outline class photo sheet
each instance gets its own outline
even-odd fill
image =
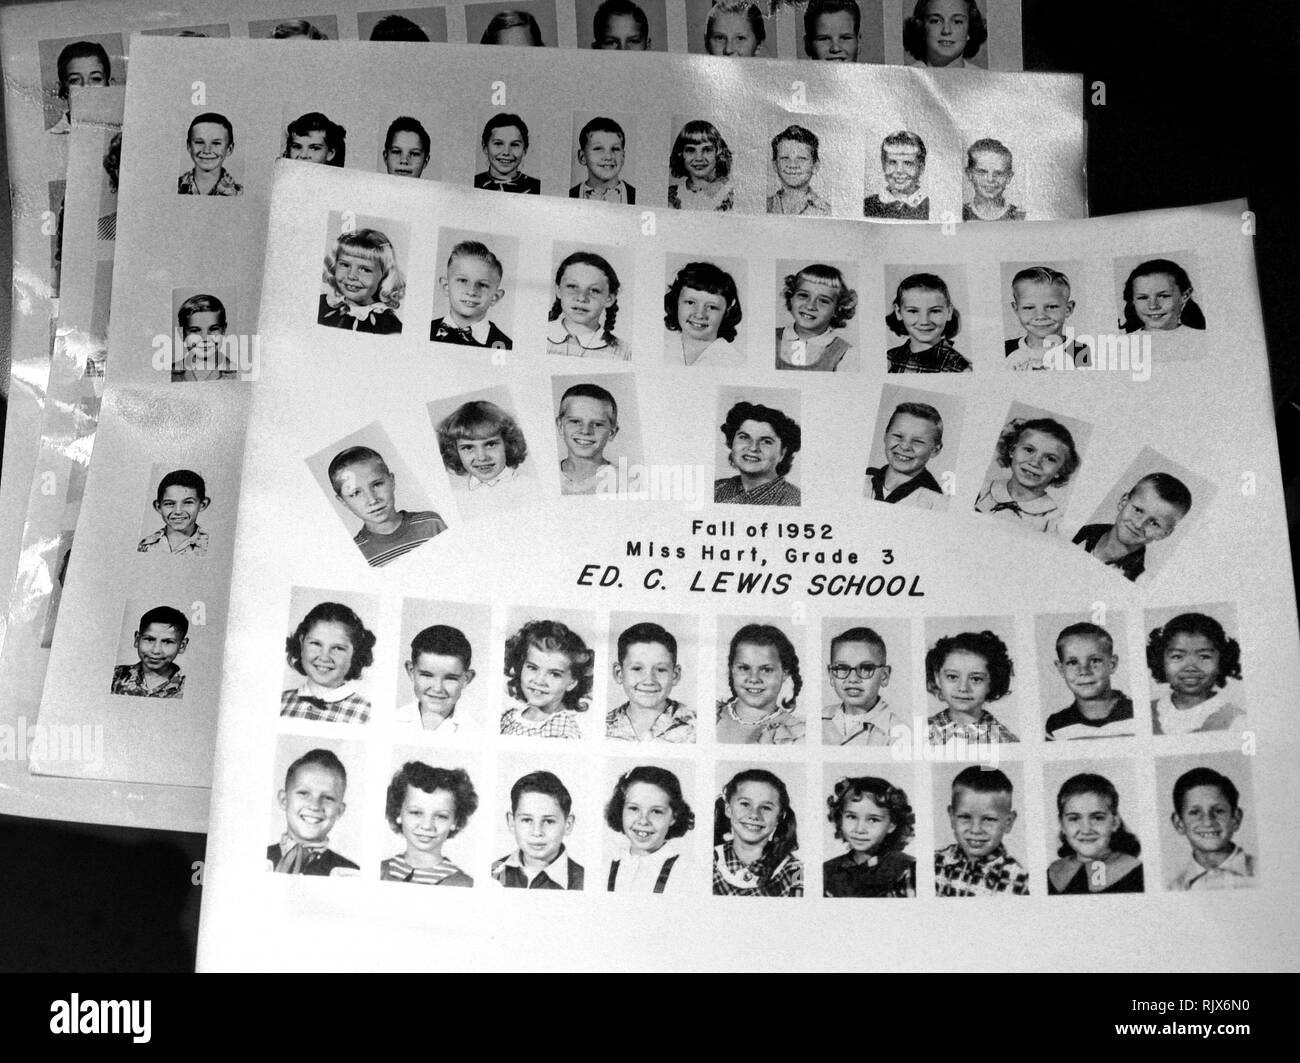
[[[377,8],[367,0],[327,0],[305,16],[269,15],[261,0],[228,0],[215,14],[211,4],[186,0],[160,7],[151,0],[74,1],[0,7],[0,53],[5,73],[5,141],[11,189],[14,295],[8,347],[0,355],[0,393],[7,397],[3,474],[0,478],[0,586],[9,584],[24,529],[24,498],[38,458],[62,265],[61,234],[72,99],[76,92],[126,84],[132,35],[272,41],[271,71],[302,44],[301,63],[331,76],[330,41],[368,41],[404,45],[403,86],[412,54],[431,67],[439,62],[417,46],[447,44],[505,46],[494,61],[498,70],[512,70],[518,49],[545,49],[551,63],[563,64],[556,52],[649,52],[700,55],[716,67],[729,59],[784,60],[798,64],[787,68],[788,92],[797,98],[808,63],[919,66],[951,81],[978,80],[985,71],[1017,71],[1023,68],[1021,0],[817,0],[811,4],[741,0],[462,0],[398,8]],[[257,102],[273,111],[281,87],[273,83]],[[614,67],[617,79],[629,84],[633,66]],[[371,99],[376,83],[363,77],[364,96]],[[459,94],[451,90],[442,99],[454,104]]]
[[[440,966],[486,969],[740,969],[769,954],[785,969],[1277,969],[1298,958],[1288,885],[1296,870],[1283,782],[1298,750],[1285,710],[1299,677],[1296,619],[1247,206],[1242,202],[1073,222],[913,227],[734,218],[501,196],[487,211],[477,190],[282,162],[274,176],[258,332],[260,349],[240,480],[199,952],[200,970],[300,969],[305,962],[375,971],[437,955]]]

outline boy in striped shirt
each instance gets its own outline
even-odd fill
[[[343,450],[331,460],[328,470],[328,477],[339,501],[364,524],[353,539],[370,566],[379,567],[412,550],[445,530],[447,526],[437,512],[397,509],[395,497],[395,477],[380,454],[369,447],[355,446]]]

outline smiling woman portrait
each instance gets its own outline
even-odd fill
[[[737,470],[738,475],[715,480],[714,503],[793,506],[801,503],[801,489],[785,480],[802,443],[801,429],[797,422],[778,409],[741,400],[732,407],[720,428],[728,449],[728,463]]]

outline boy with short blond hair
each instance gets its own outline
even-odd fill
[[[1147,545],[1167,538],[1190,510],[1192,503],[1191,491],[1176,476],[1161,472],[1153,472],[1142,477],[1117,503],[1117,519],[1111,524],[1098,523],[1082,526],[1071,540],[1102,562],[1117,569],[1129,580],[1135,581],[1145,572],[1145,550]]]
[[[865,494],[873,500],[932,510],[945,499],[942,488],[928,468],[928,461],[940,452],[943,446],[943,422],[939,411],[929,404],[916,402],[903,402],[896,407],[886,425],[884,436],[885,464],[866,468]]]
[[[357,864],[328,848],[328,835],[344,812],[347,774],[338,756],[330,750],[317,748],[308,751],[291,764],[286,773],[284,788],[278,793],[278,802],[286,817],[285,831],[279,843],[268,845],[266,856],[269,870],[279,873],[325,876],[360,870]]]
[[[1012,807],[1013,786],[1008,776],[998,769],[972,765],[962,770],[953,780],[951,802],[947,810],[956,843],[935,852],[935,894],[942,897],[967,896],[1029,895],[1029,873],[1005,848],[1003,841],[1015,823],[1016,814]]]
[[[184,695],[185,677],[174,659],[184,652],[188,643],[189,620],[181,611],[169,606],[157,606],[146,611],[141,617],[133,637],[133,644],[138,657],[137,663],[115,666],[109,692],[118,695],[181,699]]]
[[[431,323],[430,340],[467,346],[512,349],[512,341],[488,316],[489,312],[504,296],[502,263],[487,246],[478,241],[468,240],[456,244],[449,254],[446,272],[439,282],[448,300],[448,314],[444,317],[435,318]]]
[[[1014,175],[1012,152],[1001,142],[992,138],[981,138],[969,146],[967,153],[966,177],[973,191],[973,199],[963,204],[963,220],[1006,221],[1021,221],[1026,219],[1026,211],[1005,200],[1004,193]]]
[[[1112,636],[1102,627],[1087,621],[1066,626],[1056,639],[1056,669],[1075,698],[1071,706],[1050,715],[1046,722],[1046,737],[1048,741],[1125,736],[1135,734],[1133,702],[1122,692],[1112,688],[1111,678],[1118,664],[1118,657],[1114,654]]]
[[[435,511],[408,511],[397,508],[395,497],[395,477],[380,454],[367,446],[354,446],[337,453],[328,466],[328,478],[340,503],[362,522],[362,527],[354,537],[354,541],[371,567],[385,565],[446,530],[447,525]]]
[[[565,841],[574,828],[571,795],[560,779],[549,771],[535,771],[517,780],[511,790],[511,810],[507,815],[507,824],[517,842],[516,850],[492,863],[491,875],[500,885],[510,888],[564,890],[583,890],[585,869],[567,854]]]
[[[168,472],[160,480],[152,507],[164,521],[163,527],[140,540],[137,547],[139,553],[165,553],[188,556],[206,556],[210,535],[197,524],[199,514],[208,508],[210,501],[203,476],[186,468]]]
[[[477,736],[480,730],[474,721],[456,715],[457,706],[464,691],[474,678],[471,646],[464,633],[454,627],[439,624],[426,627],[416,634],[410,645],[410,656],[403,666],[413,686],[414,700],[397,707],[393,721],[400,727],[420,729],[424,733],[432,732],[439,739],[461,740]]]
[[[618,637],[613,677],[622,687],[627,699],[624,703],[610,710],[606,717],[606,735],[609,739],[629,741],[661,741],[671,743],[694,743],[696,735],[694,710],[671,697],[672,690],[681,681],[681,668],[677,660],[678,644],[676,638],[662,625],[652,622],[639,622],[625,629]]]

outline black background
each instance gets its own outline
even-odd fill
[[[1087,104],[1089,196],[1093,215],[1198,204],[1246,196],[1257,220],[1255,248],[1270,357],[1293,555],[1300,483],[1300,367],[1295,348],[1300,300],[1297,243],[1297,64],[1300,59],[1300,5],[1291,0],[1176,2],[1172,0],[1023,0],[1026,69],[1083,72],[1088,98],[1097,82],[1104,84],[1105,106]],[[188,971],[193,965],[199,895],[194,868],[203,856],[203,836],[0,818],[0,970],[89,971]],[[1243,558],[1241,563],[1282,568],[1287,555],[1280,543],[1276,557]],[[8,334],[8,283],[0,315],[0,334]],[[1238,352],[1220,349],[1213,356],[1232,359]],[[218,3],[204,17],[220,20]]]

